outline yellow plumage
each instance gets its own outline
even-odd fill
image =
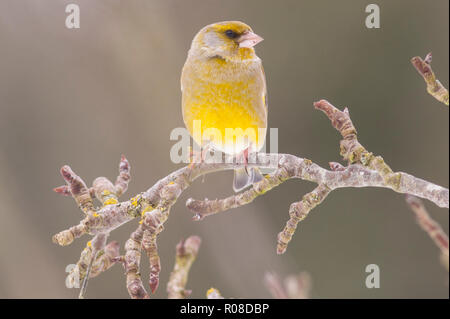
[[[255,35],[249,26],[241,22],[232,21],[218,23],[206,26],[196,35],[192,43],[181,77],[183,119],[187,128],[197,144],[204,146],[206,142],[215,149],[234,155],[239,154],[250,147],[250,151],[258,151],[263,146],[267,124],[266,83],[261,60],[256,56],[253,46],[263,39]],[[195,133],[196,121],[200,132]]]

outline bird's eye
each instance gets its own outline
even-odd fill
[[[227,30],[226,29],[225,34],[228,38],[233,39],[237,37],[238,35],[235,31],[231,30]]]

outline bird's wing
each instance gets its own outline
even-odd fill
[[[264,88],[263,92],[264,96],[263,95],[264,100],[264,104],[267,112],[268,108],[268,104],[267,91],[266,78],[264,69],[262,63],[261,64],[261,69],[263,80]]]

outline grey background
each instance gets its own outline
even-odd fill
[[[57,170],[67,163],[89,184],[97,175],[115,178],[121,152],[126,155],[132,166],[132,181],[124,200],[146,189],[178,167],[170,161],[169,151],[174,142],[168,140],[171,129],[182,126],[179,77],[192,37],[202,26],[214,22],[233,19],[246,22],[265,39],[256,49],[264,64],[269,91],[269,126],[279,128],[279,151],[306,157],[325,167],[329,161],[340,161],[337,133],[323,114],[313,109],[312,102],[324,97],[340,108],[348,106],[362,142],[371,152],[382,155],[394,170],[404,171],[446,187],[449,183],[449,110],[426,93],[424,82],[410,64],[409,58],[433,51],[433,67],[444,86],[449,86],[448,1],[375,1],[381,8],[381,29],[366,29],[364,8],[372,1],[244,1],[240,0],[214,1],[86,1],[1,0],[0,9],[0,298],[75,298],[79,292],[65,288],[65,266],[75,262],[89,237],[83,237],[67,247],[59,247],[51,242],[52,235],[78,222],[82,215],[72,200],[53,193],[51,189],[64,183]],[[165,286],[174,261],[175,245],[181,239],[193,234],[201,235],[203,242],[199,256],[192,269],[188,284],[195,298],[203,298],[207,289],[213,285],[228,297],[270,297],[262,282],[264,271],[273,270],[283,276],[308,270],[313,279],[313,298],[448,298],[448,274],[439,263],[437,247],[415,223],[402,195],[385,189],[345,189],[334,192],[301,223],[285,255],[276,256],[276,235],[287,222],[289,205],[315,186],[309,182],[289,181],[244,207],[208,218],[201,222],[193,222],[183,202],[189,197],[224,197],[232,193],[232,173],[225,172],[207,176],[204,182],[198,181],[179,199],[158,241],[162,265],[161,284],[155,297],[166,298]],[[89,282],[89,298],[127,298],[122,266],[117,266]],[[67,3],[78,3],[81,9],[81,29],[66,30],[64,9]],[[381,267],[381,289],[365,289],[365,266],[373,262]],[[426,203],[430,213],[448,233],[448,210]],[[138,223],[133,221],[112,233],[111,239],[121,241],[121,248]],[[144,257],[142,273],[146,284],[148,277],[148,264]]]

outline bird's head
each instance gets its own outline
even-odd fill
[[[255,52],[253,47],[264,39],[257,35],[256,35],[249,26],[244,23],[237,21],[226,21],[209,25],[200,30],[194,38],[191,47],[190,54],[200,55],[209,58],[214,57],[218,57],[223,59],[232,61],[250,59],[255,57]]]

